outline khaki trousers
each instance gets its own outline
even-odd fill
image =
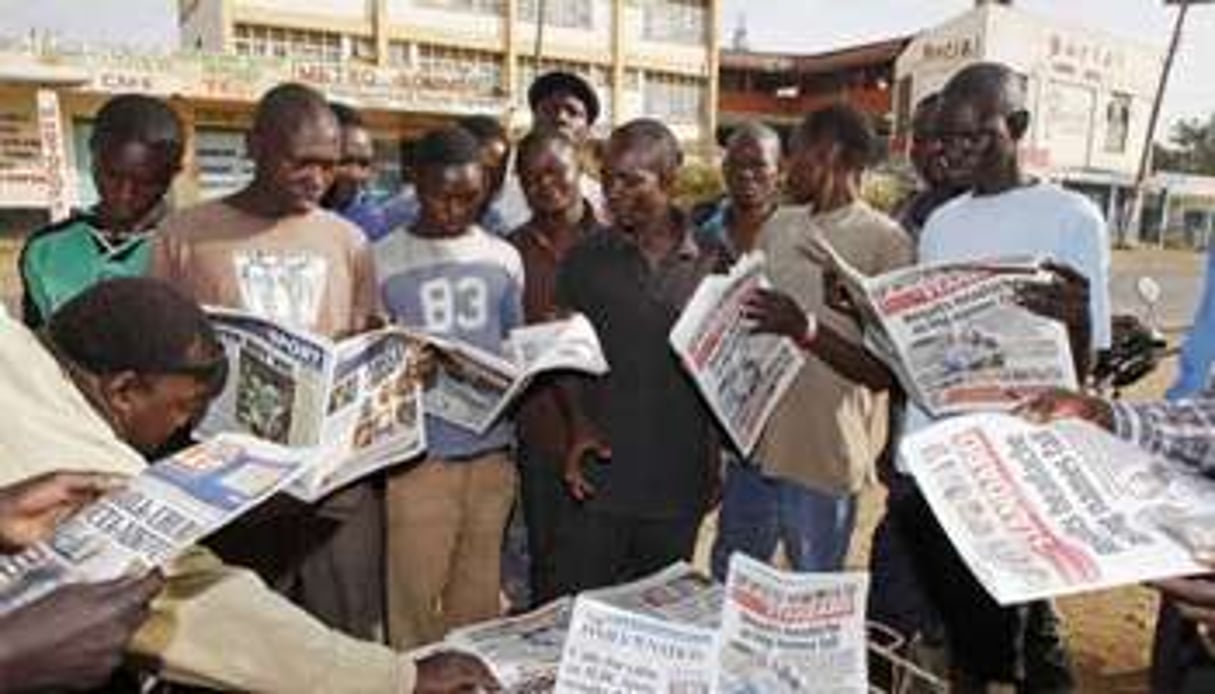
[[[466,460],[452,461],[430,458],[411,470],[389,477],[386,496],[388,581],[387,600],[389,641],[395,649],[404,650],[441,640],[450,629],[499,616],[500,558],[504,530],[514,499],[517,478],[514,464],[503,450]]]

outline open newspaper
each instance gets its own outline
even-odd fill
[[[928,264],[868,278],[850,266],[827,242],[821,240],[814,245],[837,275],[864,324],[866,344],[897,376],[910,397],[934,417],[969,412],[1009,409],[1025,396],[1050,388],[1076,389],[1077,379],[1066,328],[1060,323],[1032,313],[1012,300],[1018,285],[1049,281],[1051,277],[1035,259],[1013,258],[976,262]]]
[[[995,413],[963,416],[942,421],[904,439],[900,451],[944,531],[979,581],[1001,605],[1207,571],[1195,557],[1212,557],[1215,541],[1215,482],[1147,453],[1086,422],[1071,420],[1038,426],[1011,415]]]
[[[663,619],[706,627],[716,628],[720,622],[723,596],[723,586],[685,561],[679,561],[653,574],[629,583],[589,591],[584,594],[599,601],[622,609]]]
[[[727,694],[815,692],[826,693],[863,693],[868,691],[865,613],[868,576],[862,573],[797,574],[779,571],[737,552],[731,557],[721,618],[718,693]]]
[[[601,375],[609,370],[592,323],[580,314],[575,314],[568,319],[519,328],[512,331],[506,345],[506,357],[495,355],[462,342],[418,334],[414,336],[428,342],[438,353],[436,378],[424,395],[426,413],[477,433],[482,433],[495,423],[512,403],[544,372],[565,370]]]
[[[570,627],[560,662],[555,691],[561,694],[707,694],[714,691],[716,663],[716,635],[713,629],[658,618],[625,610],[584,595],[576,600]]]
[[[789,338],[751,333],[744,312],[747,299],[758,289],[766,285],[763,254],[752,253],[739,260],[727,275],[711,275],[702,281],[670,333],[669,341],[735,446],[746,456],[752,452],[771,413],[793,381],[805,360],[800,350]]]
[[[398,463],[426,450],[421,389],[410,376],[410,364],[417,357],[418,343],[402,329],[388,328],[337,341],[300,330],[294,330],[244,312],[220,308],[207,309],[229,359],[230,376],[223,392],[213,403],[196,432],[202,439],[224,432],[243,432],[284,446],[321,448],[315,467],[288,490],[308,502],[318,499],[334,490],[386,466]]]
[[[149,466],[127,484],[79,511],[61,524],[50,539],[15,555],[0,557],[0,615],[24,605],[67,583],[100,582],[160,567],[205,536],[222,527],[293,481],[313,464],[308,449],[289,449],[241,435],[220,435]]]

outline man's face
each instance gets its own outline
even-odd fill
[[[424,230],[442,236],[457,236],[466,232],[479,218],[484,190],[484,176],[481,164],[474,162],[462,165],[426,166],[420,167],[417,185],[417,193],[421,211],[421,225]]]
[[[335,117],[317,114],[300,119],[298,126],[290,130],[252,136],[250,151],[257,165],[257,175],[281,208],[289,213],[300,214],[310,211],[317,206],[333,181],[341,150],[339,130]]]
[[[565,92],[554,92],[538,101],[533,115],[540,127],[555,129],[563,133],[577,144],[586,140],[590,126],[587,109],[584,103],[571,93]]]
[[[996,108],[982,104],[979,100],[959,98],[943,100],[938,121],[940,140],[947,177],[959,185],[967,187],[979,186],[1006,171],[1017,155],[1017,144],[1009,130],[1007,118]]]
[[[619,228],[627,232],[632,232],[656,223],[669,213],[671,188],[673,184],[673,176],[662,172],[659,160],[660,156],[645,146],[623,139],[614,139],[609,142],[603,166],[602,185],[612,219]]]
[[[115,421],[116,429],[127,443],[142,453],[149,454],[159,451],[172,436],[183,428],[200,420],[215,393],[214,385],[194,376],[173,374],[161,375],[142,375],[125,372],[117,375],[102,378],[102,393]]]
[[[341,142],[341,156],[333,176],[333,182],[327,194],[327,201],[332,207],[340,208],[352,202],[373,177],[374,144],[369,133],[365,128],[357,126],[349,126],[342,129]]]
[[[765,143],[755,138],[747,137],[734,142],[727,151],[723,164],[723,172],[728,195],[733,204],[740,208],[747,209],[763,208],[775,202],[779,193],[779,157],[777,149],[773,143]]]
[[[944,156],[944,149],[938,134],[937,111],[936,107],[924,107],[917,110],[912,123],[910,158],[917,173],[928,187],[936,188],[948,184],[948,168]]]
[[[105,223],[113,230],[127,230],[139,222],[162,200],[179,169],[179,161],[162,147],[153,147],[141,142],[126,142],[101,147],[94,152],[93,179],[100,198],[100,213]]]
[[[552,215],[563,212],[581,203],[581,193],[579,185],[580,170],[576,152],[569,145],[556,142],[550,142],[526,160],[522,160],[520,168],[520,183],[529,206],[533,212]]]

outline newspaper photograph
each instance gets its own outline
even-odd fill
[[[65,521],[48,540],[17,554],[0,557],[0,615],[33,601],[64,584],[106,581],[160,567],[207,535],[230,522],[285,487],[312,465],[313,450],[287,448],[245,436],[224,434],[151,465],[129,483],[84,508]]]
[[[559,694],[709,694],[714,691],[716,638],[714,630],[627,611],[584,595],[575,601],[569,632],[561,658],[555,691]]]
[[[584,595],[618,608],[663,619],[705,627],[716,628],[720,621],[723,598],[723,586],[685,561],[679,561],[655,573],[632,582],[584,592]]]
[[[721,694],[776,694],[800,692],[863,694],[868,691],[866,611],[868,576],[863,573],[796,574],[777,570],[737,552],[730,559],[719,637],[718,690]]]
[[[1021,399],[1051,388],[1075,389],[1078,383],[1065,325],[1030,312],[1013,301],[1018,286],[1051,281],[1051,274],[1034,258],[1002,258],[979,262],[928,264],[868,278],[855,270],[823,240],[815,244],[825,263],[833,268],[864,323],[866,346],[893,370],[910,397],[934,417],[971,412],[1011,409]]]
[[[727,275],[711,275],[702,281],[670,333],[669,342],[736,448],[745,456],[752,452],[770,415],[799,372],[805,359],[798,347],[786,337],[752,333],[744,311],[747,300],[758,289],[765,286],[763,254],[752,253],[739,260]]]
[[[427,413],[474,432],[483,433],[492,426],[541,373],[557,371],[575,371],[596,375],[603,375],[608,369],[599,340],[591,323],[583,315],[575,314],[567,319],[514,329],[505,345],[505,358],[460,342],[417,334],[418,339],[426,340],[437,352],[437,372],[433,383],[424,393],[424,405]]]
[[[1210,571],[1198,558],[1213,556],[1215,536],[1210,529],[1215,518],[1215,483],[1185,468],[1154,456],[1084,421],[1070,420],[1040,426],[1011,415],[992,412],[944,420],[906,438],[900,451],[930,507],[961,557],[993,598],[1004,605]]]
[[[243,432],[285,446],[322,448],[316,466],[289,488],[290,493],[311,502],[374,471],[420,454],[426,447],[421,388],[410,379],[410,367],[420,347],[405,331],[391,327],[336,342],[231,309],[208,308],[208,312],[229,360],[229,379],[222,393],[213,403],[195,433],[202,439],[224,432]]]
[[[491,621],[454,630],[446,639],[444,645],[476,656],[488,665],[506,694],[540,694],[553,691],[560,661],[570,623],[573,601],[571,597],[563,597],[526,614]]]

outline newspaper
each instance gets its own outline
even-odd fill
[[[862,573],[796,574],[779,571],[737,552],[731,557],[723,607],[720,639],[718,692],[722,694],[817,692],[822,693],[863,693],[868,691],[867,660],[867,640],[865,617],[868,576]]]
[[[426,447],[421,388],[410,378],[409,368],[420,347],[410,335],[399,328],[386,328],[336,342],[314,334],[288,328],[244,312],[220,308],[207,309],[229,359],[230,376],[223,392],[213,403],[195,433],[202,439],[224,432],[243,432],[284,446],[321,448],[315,467],[288,490],[306,501],[313,501],[365,475],[422,453]]]
[[[221,435],[153,464],[121,488],[92,503],[65,521],[50,539],[15,555],[0,556],[0,615],[24,605],[67,583],[106,581],[160,567],[205,536],[217,530],[289,484],[313,464],[308,449],[289,449],[241,435]]]
[[[483,434],[531,384],[541,373],[565,370],[601,375],[609,371],[599,340],[591,323],[580,313],[566,319],[513,330],[505,346],[505,357],[495,355],[462,342],[415,333],[416,338],[427,341],[438,353],[436,378],[423,397],[426,412],[450,423]]]
[[[629,583],[588,591],[585,595],[618,608],[662,619],[705,627],[716,628],[720,622],[723,597],[723,587],[709,576],[701,572],[685,561],[679,561],[654,574]]]
[[[580,596],[575,603],[569,633],[561,658],[555,691],[559,694],[708,694],[714,690],[716,639],[714,630],[627,611],[587,596]]]
[[[457,629],[448,635],[444,645],[477,656],[490,668],[505,692],[512,694],[538,694],[552,691],[555,685],[559,663],[569,627],[573,602],[571,597],[563,597],[529,613]]]
[[[670,334],[669,341],[733,443],[742,454],[749,455],[753,450],[771,413],[791,384],[805,361],[800,349],[789,338],[752,333],[744,312],[746,302],[756,289],[766,286],[763,254],[752,253],[739,260],[727,275],[712,275],[702,280]]]
[[[1009,409],[1023,398],[1049,388],[1076,389],[1077,381],[1067,331],[1063,324],[1035,314],[1011,301],[1019,284],[1049,282],[1051,274],[1041,269],[1040,261],[1030,258],[1005,258],[979,262],[929,264],[903,269],[871,278],[856,271],[823,240],[814,244],[836,275],[864,323],[866,346],[892,369],[911,398],[934,417],[960,413]]]
[[[1197,557],[1210,557],[1215,549],[1215,483],[1177,464],[1156,457],[1085,422],[1071,419],[1040,427],[1008,414],[995,413],[964,416],[943,421],[906,438],[900,450],[931,508],[961,557],[995,600],[1004,605],[1144,581],[1210,571]]]

